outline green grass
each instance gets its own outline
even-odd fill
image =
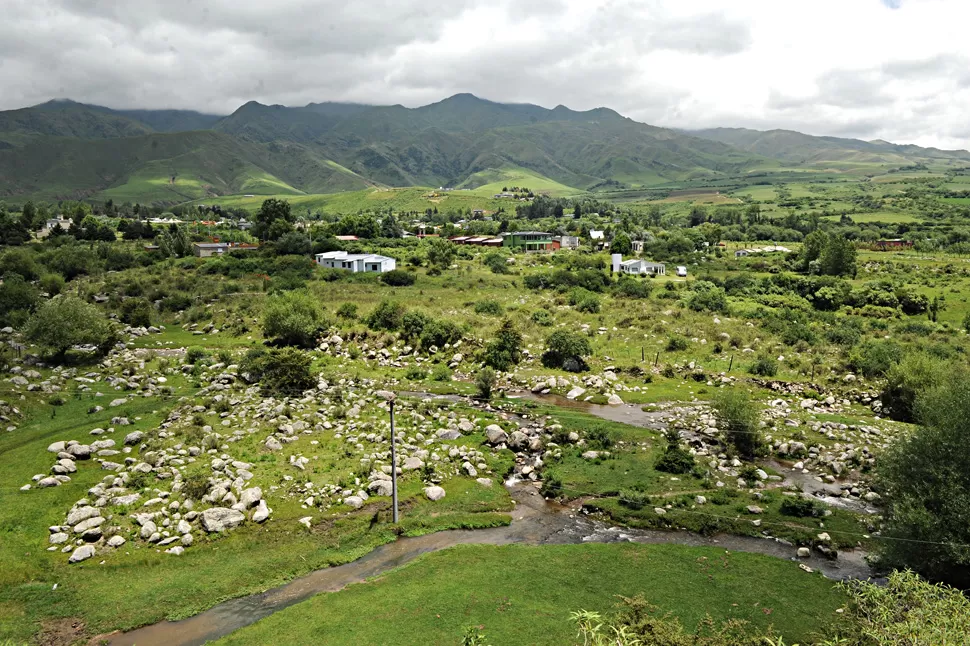
[[[576,195],[583,192],[578,189],[564,185],[527,169],[513,166],[500,169],[490,169],[472,174],[457,188],[468,188],[475,196],[488,197],[501,192],[505,188],[517,187],[530,189],[537,193],[545,194],[556,197]]]
[[[647,601],[675,614],[691,630],[708,614],[716,620],[742,619],[761,629],[771,625],[785,637],[786,643],[804,641],[837,618],[835,610],[846,600],[831,581],[802,572],[795,564],[771,558],[716,549],[662,545],[591,545],[559,546],[463,546],[428,555],[417,562],[372,581],[351,586],[339,592],[319,595],[226,637],[217,644],[239,646],[272,643],[301,644],[458,644],[467,626],[480,626],[491,644],[574,644],[576,629],[569,619],[569,612],[582,609],[610,613],[620,596],[644,595]]]
[[[874,222],[895,224],[917,222],[920,218],[912,214],[887,211],[882,212],[866,213],[853,213],[848,216],[856,223],[874,223]],[[823,219],[838,221],[840,216],[830,216]]]

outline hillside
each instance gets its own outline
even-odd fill
[[[822,136],[813,136],[789,130],[760,131],[741,128],[716,128],[689,132],[695,136],[726,144],[747,152],[791,163],[817,165],[835,162],[848,164],[903,165],[919,163],[944,163],[956,161],[970,161],[970,154],[966,151],[948,151],[911,145],[900,145],[882,141],[867,142],[862,140]]]
[[[86,139],[105,139],[143,135],[152,132],[152,128],[141,122],[128,116],[110,111],[93,110],[89,106],[69,101],[50,101],[50,102],[29,108],[0,112],[0,142],[8,144],[2,148],[13,146],[22,145],[41,137],[68,137]]]

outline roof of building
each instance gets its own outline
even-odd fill
[[[350,235],[338,235],[334,238],[340,241],[356,241],[360,239],[356,236]]]
[[[605,232],[601,230],[590,230],[589,234],[591,239],[603,239],[605,235]]]
[[[221,242],[214,242],[212,243],[193,243],[195,247],[202,249],[208,249],[227,248],[230,246],[229,243]]]
[[[548,232],[534,231],[518,231],[516,232],[511,232],[505,235],[510,235],[514,236],[519,235],[528,235],[551,236],[552,234]]]
[[[332,251],[315,255],[318,260],[343,260],[348,261],[369,260],[380,261],[393,260],[392,258],[377,254],[350,254],[344,251]]]

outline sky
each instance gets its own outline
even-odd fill
[[[652,125],[693,129],[711,127],[785,128],[810,133],[970,150],[970,53],[969,0],[219,0],[3,0],[0,24],[0,109],[16,109],[60,97],[117,108],[181,108],[226,115],[247,101],[296,106],[311,102],[342,101],[416,107],[465,91],[495,101],[589,109],[603,106]]]

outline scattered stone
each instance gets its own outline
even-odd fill
[[[75,549],[69,558],[69,563],[77,563],[92,558],[95,554],[95,548],[91,545],[83,545]]]
[[[245,521],[245,517],[241,512],[231,509],[218,507],[214,507],[203,511],[201,515],[201,522],[203,529],[210,533],[217,532],[222,532],[235,527],[239,525]]]
[[[438,486],[430,486],[425,488],[424,492],[427,498],[432,501],[438,501],[446,496],[446,492],[442,487]]]

